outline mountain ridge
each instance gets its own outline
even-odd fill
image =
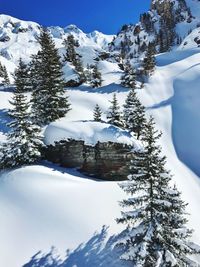
[[[37,23],[30,21],[26,21],[15,18],[11,16],[1,14],[0,17],[0,54],[4,57],[16,64],[18,63],[20,57],[26,61],[32,54],[36,54],[39,49],[37,41],[37,36],[39,36],[42,26]],[[67,37],[70,34],[74,35],[75,39],[79,40],[80,46],[88,46],[93,47],[98,50],[104,50],[105,46],[113,39],[114,35],[106,35],[100,32],[96,31],[89,33],[85,33],[75,25],[71,24],[63,28],[58,26],[53,26],[47,27],[53,38],[56,44],[57,48],[64,47],[63,42]]]

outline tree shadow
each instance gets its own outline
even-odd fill
[[[120,84],[113,83],[99,88],[92,88],[88,86],[82,86],[84,85],[77,87],[71,88],[67,88],[68,91],[80,91],[90,93],[96,93],[103,94],[107,93],[108,94],[113,93],[128,92],[129,90],[129,88],[122,87]]]
[[[146,109],[158,109],[169,105],[171,107],[172,115],[172,130],[171,130],[173,146],[180,161],[182,162],[191,170],[197,175],[200,176],[200,113],[200,92],[199,88],[200,80],[199,71],[200,67],[199,64],[195,64],[180,74],[174,79],[173,85],[174,95],[168,99],[164,100],[149,107]]]
[[[7,125],[10,121],[11,123],[11,119],[8,115],[8,110],[6,109],[0,109],[0,132],[4,133],[4,134],[8,132],[10,129]]]
[[[120,235],[115,235],[108,238],[108,227],[103,226],[101,232],[95,234],[85,243],[78,246],[75,250],[70,252],[68,251],[66,256],[64,260],[63,260],[56,254],[55,249],[51,249],[49,253],[42,255],[42,252],[38,252],[37,254],[33,256],[29,262],[21,267],[109,267],[130,267],[132,266],[130,262],[124,261],[120,259],[120,255],[123,253],[123,249],[121,246],[117,246],[117,241],[123,237],[124,233],[123,231]]]
[[[15,87],[13,86],[5,87],[7,86],[0,86],[0,92],[6,92],[10,93],[14,91]]]

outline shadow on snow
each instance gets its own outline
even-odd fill
[[[96,233],[91,237],[89,241],[79,246],[73,251],[67,251],[64,261],[57,255],[56,251],[53,247],[50,252],[46,254],[39,252],[32,257],[29,262],[21,267],[109,267],[131,267],[131,262],[126,262],[120,259],[120,255],[122,254],[122,248],[116,245],[118,240],[122,237],[124,233],[108,238],[108,227],[104,226],[100,233]]]
[[[195,173],[200,176],[200,114],[200,93],[199,86],[200,82],[199,69],[199,64],[196,64],[185,71],[176,77],[173,84],[174,91],[174,95],[168,99],[147,108],[150,109],[156,109],[167,106],[171,106],[172,114],[172,138],[174,147],[176,152],[179,159]]]

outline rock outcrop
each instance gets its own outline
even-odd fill
[[[55,145],[51,145],[47,146],[45,153],[46,159],[52,162],[68,168],[77,168],[83,173],[96,178],[105,180],[114,181],[126,180],[129,173],[129,164],[134,155],[132,147],[128,145],[110,142],[102,143],[99,142],[94,146],[85,145],[84,141],[71,140],[56,142]]]

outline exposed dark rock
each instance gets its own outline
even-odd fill
[[[66,82],[65,85],[67,87],[77,87],[81,85],[81,82],[79,82],[74,80],[70,80]]]
[[[70,140],[68,141],[64,141],[56,142],[55,145],[51,145],[46,148],[45,155],[46,159],[54,163],[60,164],[61,166],[69,168],[78,168],[82,172],[90,176],[106,180],[115,181],[126,180],[129,173],[129,164],[134,155],[132,151],[132,147],[127,145],[110,142],[104,143],[98,143],[94,146],[85,145],[83,141]]]
[[[0,38],[0,42],[7,42],[11,39],[10,38],[9,36],[3,36],[1,37]]]
[[[140,25],[136,25],[134,29],[134,33],[132,34],[137,35],[141,32],[141,28]]]
[[[200,45],[200,37],[195,37],[194,41],[196,42],[199,47]]]

